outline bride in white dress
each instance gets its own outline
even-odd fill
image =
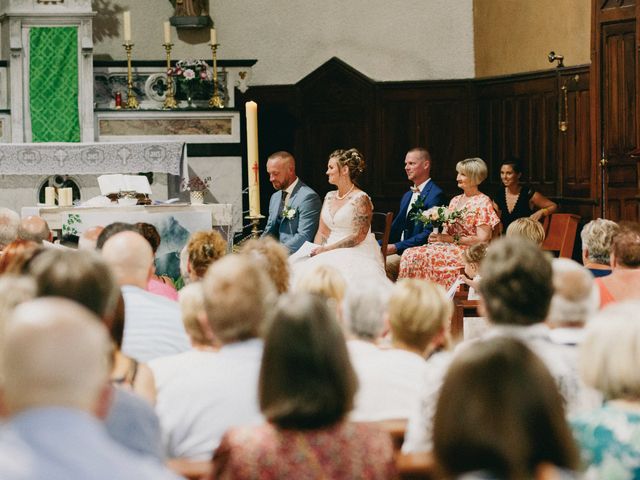
[[[334,151],[329,157],[327,173],[329,183],[337,186],[337,190],[327,193],[321,210],[319,228],[314,240],[319,246],[312,251],[310,257],[292,264],[293,282],[318,265],[329,265],[340,271],[350,288],[374,283],[384,286],[392,286],[386,276],[380,247],[370,229],[373,206],[369,196],[355,185],[355,180],[364,170],[365,164],[362,154],[356,149]]]

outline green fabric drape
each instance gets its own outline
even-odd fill
[[[32,136],[33,142],[80,142],[80,133],[78,99],[79,92],[78,77],[78,38],[77,27],[32,27],[30,31],[29,88]]]

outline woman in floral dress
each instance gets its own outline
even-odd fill
[[[427,278],[448,288],[454,283],[462,267],[462,252],[471,245],[490,241],[492,230],[500,221],[494,209],[490,198],[479,191],[478,186],[487,176],[488,171],[485,162],[479,158],[470,158],[458,162],[456,166],[458,187],[462,189],[463,193],[453,198],[449,205],[449,211],[464,211],[463,215],[454,223],[443,227],[442,233],[433,233],[429,236],[427,245],[408,249],[402,254],[399,278]]]

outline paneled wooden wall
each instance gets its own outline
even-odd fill
[[[481,188],[488,193],[498,186],[500,161],[507,155],[516,155],[526,161],[529,179],[534,187],[560,203],[562,210],[591,218],[595,210],[597,190],[592,185],[594,169],[591,163],[589,88],[589,67],[557,69],[525,75],[471,80],[375,83],[340,60],[333,58],[294,86],[253,87],[239,101],[253,99],[260,104],[260,148],[262,160],[278,149],[291,150],[297,158],[299,175],[322,195],[332,187],[326,183],[325,169],[329,153],[336,148],[358,147],[365,155],[369,168],[362,180],[362,187],[372,195],[377,210],[396,210],[400,197],[408,187],[403,164],[406,151],[415,146],[427,146],[433,157],[432,177],[450,196],[457,195],[455,163],[470,156],[479,156],[487,161],[491,176]],[[261,181],[263,201],[267,201],[273,190],[264,174]],[[558,104],[562,106],[562,119],[568,122],[567,132],[559,132]],[[567,111],[565,115],[561,86],[567,86]]]

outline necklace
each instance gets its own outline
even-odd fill
[[[354,189],[355,185],[356,184],[352,184],[351,188],[350,188],[344,195],[340,196],[337,190],[336,194],[336,198],[339,200],[342,200]]]

